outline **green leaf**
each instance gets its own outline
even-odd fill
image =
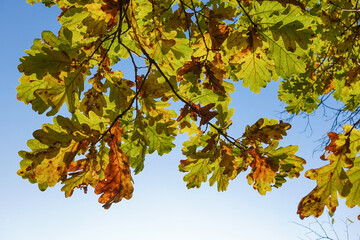
[[[285,7],[278,2],[274,1],[264,1],[261,5],[257,2],[255,2],[255,7],[252,11],[257,15],[255,16],[259,18],[259,24],[264,23],[264,27],[271,31],[273,38],[276,42],[281,38],[286,50],[291,52],[295,52],[298,46],[305,50],[309,48],[307,47],[312,43],[311,39],[314,37],[314,33],[312,29],[312,26],[315,20],[315,17],[308,14],[304,14],[303,10],[296,6],[290,4]]]
[[[308,113],[312,113],[317,109],[320,102],[319,96],[322,94],[317,91],[322,91],[321,85],[319,85],[324,83],[323,82],[317,81],[313,82],[308,80],[307,75],[303,74],[305,75],[300,75],[288,80],[281,81],[281,85],[279,88],[279,93],[278,98],[283,101],[288,105],[285,108],[289,113],[296,114],[300,113],[300,111]]]
[[[188,159],[183,161],[182,160],[180,165],[179,166],[179,170],[182,172],[190,172],[185,175],[183,179],[187,184],[186,186],[189,188],[200,187],[202,182],[206,182],[207,180],[207,176],[211,171],[209,164],[209,159],[204,156],[198,155],[200,156],[194,156],[194,158]]]
[[[131,87],[134,87],[134,82],[127,80],[123,78],[123,73],[119,71],[115,71],[113,72],[106,72],[105,76],[107,80],[104,85],[105,88],[109,88],[110,90],[109,99],[111,102],[115,102],[117,108],[121,110],[125,110],[130,104],[131,99],[132,99],[135,94]]]
[[[46,75],[39,81],[34,74],[29,76],[22,76],[20,79],[20,84],[17,88],[18,93],[17,98],[27,104],[31,103],[33,110],[39,113],[43,113],[50,107],[53,109],[47,113],[48,116],[56,114],[58,112],[65,101],[66,97],[65,93],[65,86],[64,81],[60,78],[55,78],[51,75]]]
[[[90,3],[83,4],[78,6],[67,9],[64,11],[59,20],[63,27],[68,29],[75,33],[75,39],[79,39],[80,41],[87,42],[91,41],[93,39],[85,39],[91,37],[101,37],[106,33],[112,30],[112,29],[115,24],[115,20],[116,16],[112,16],[111,12],[102,11],[108,9],[102,4],[94,2]]]
[[[355,205],[360,206],[360,191],[359,193],[360,185],[360,158],[358,155],[360,148],[360,131],[352,126],[350,125],[345,125],[344,128],[345,133],[349,133],[350,141],[349,150],[348,156],[353,158],[353,166],[346,171],[346,175],[347,175],[351,183],[351,188],[345,189],[346,193],[342,192],[341,193],[342,196],[346,197],[346,205],[352,209]]]
[[[38,3],[42,2],[45,6],[50,7],[56,4],[53,0],[26,0],[26,2],[31,4],[32,5],[36,3]]]
[[[305,72],[306,68],[306,63],[305,61],[307,56],[305,52],[299,49],[294,52],[288,51],[282,39],[276,41],[272,36],[268,35],[262,35],[265,40],[266,38],[269,43],[269,55],[268,53],[269,58],[274,60],[276,72],[279,76],[289,77],[293,75]]]
[[[273,61],[269,59],[263,51],[259,48],[254,51],[248,48],[234,56],[230,63],[234,64],[239,65],[236,70],[234,74],[237,79],[243,80],[243,87],[250,87],[250,90],[258,94],[262,88],[266,87],[268,82],[271,82],[272,76],[272,71],[274,67]]]
[[[168,33],[166,32],[162,32],[161,36],[158,40],[157,38],[153,48],[152,57],[162,66],[164,71],[166,71],[168,75],[176,75],[176,71],[181,67],[182,67],[185,62],[190,59],[193,50],[189,46],[188,41],[185,37],[185,35],[180,34],[176,31],[172,31]]]
[[[78,160],[71,163],[68,168],[69,175],[66,179],[62,181],[63,186],[60,190],[65,192],[65,197],[70,197],[72,194],[75,188],[80,188],[84,189],[85,194],[86,193],[88,184],[92,186],[92,187],[96,187],[97,183],[104,178],[104,173],[105,169],[102,167],[109,162],[108,156],[109,152],[109,149],[102,145],[100,148],[100,152],[97,152],[93,147],[90,151],[89,154],[87,154],[85,159]]]
[[[25,51],[28,55],[20,59],[21,62],[18,67],[19,71],[24,73],[26,75],[36,74],[37,79],[41,79],[45,75],[48,73],[55,75],[63,71],[65,72],[70,70],[72,63],[72,59],[67,55],[65,51],[62,51],[63,45],[68,45],[67,41],[63,41],[57,37],[52,33],[48,31],[44,31],[42,34],[42,40],[38,39],[34,39],[34,44],[30,50]]]
[[[360,186],[360,157],[356,157],[354,161],[354,165],[353,167],[346,171],[347,176],[348,176],[351,183],[351,187],[350,190],[345,190],[348,192],[346,196],[346,205],[351,208],[352,208],[357,205],[358,206],[360,206],[360,190],[359,192]],[[345,196],[344,192],[342,195],[344,194]]]
[[[80,95],[84,89],[84,83],[86,78],[90,73],[91,72],[86,69],[88,68],[79,68],[74,71],[70,72],[69,73],[64,79],[66,92],[67,100],[67,104],[69,112],[74,113],[77,108],[79,108],[79,103]]]
[[[191,136],[189,140],[184,142],[182,151],[185,156],[187,156],[187,160],[180,160],[179,171],[184,172],[188,172],[183,179],[187,184],[186,186],[189,188],[200,187],[202,182],[207,182],[207,175],[211,172],[211,168],[209,163],[211,154],[208,152],[196,152],[197,147],[201,145],[206,140],[204,139],[209,139],[209,135],[204,136],[201,132],[195,136]]]
[[[234,146],[230,144],[225,144],[224,142],[220,142],[220,149],[219,147],[220,152],[219,154],[215,154],[215,156],[219,155],[219,157],[215,159],[211,165],[211,170],[212,168],[213,173],[209,181],[210,187],[217,181],[217,187],[218,191],[226,191],[229,184],[229,180],[233,180],[237,177],[238,173],[242,171],[245,164],[244,158],[234,155],[233,150]]]
[[[333,94],[335,99],[344,102],[346,107],[345,110],[354,111],[360,104],[360,82],[358,79],[358,73],[360,69],[360,67],[355,67],[357,68],[350,69],[347,71],[346,76],[347,81],[336,79],[335,82],[335,90]]]
[[[29,55],[20,59],[21,63],[18,68],[24,74],[20,81],[20,85],[18,88],[18,99],[24,101],[26,104],[31,103],[34,110],[43,113],[50,107],[53,108],[47,114],[48,116],[55,115],[59,110],[64,102],[66,101],[70,112],[73,113],[78,105],[78,100],[84,87],[84,80],[89,73],[87,67],[77,65],[77,61],[82,61],[84,57],[84,51],[71,49],[71,45],[65,37],[58,37],[48,31],[42,32],[42,40],[36,39],[30,50],[25,52]]]
[[[155,125],[151,126],[146,127],[146,133],[148,137],[149,141],[149,152],[150,154],[154,152],[156,150],[161,157],[164,153],[169,153],[175,146],[176,145],[172,142],[175,140],[175,137],[167,135],[166,136],[166,132],[162,132],[163,129],[156,127],[160,125]]]

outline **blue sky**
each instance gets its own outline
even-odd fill
[[[55,8],[46,8],[39,4],[31,6],[24,0],[1,1],[0,5],[1,95],[0,93],[1,114],[0,123],[2,135],[0,139],[1,156],[0,165],[0,188],[2,192],[0,200],[0,239],[9,240],[25,239],[30,240],[64,240],[83,239],[92,240],[99,239],[156,240],[199,239],[256,240],[260,239],[287,240],[303,238],[308,231],[290,221],[307,225],[315,220],[309,219],[301,222],[296,214],[298,201],[315,186],[315,182],[306,179],[302,174],[300,178],[288,181],[282,188],[273,190],[265,196],[261,196],[248,185],[244,173],[231,183],[227,191],[221,193],[205,184],[199,189],[188,190],[182,180],[183,174],[178,171],[179,160],[184,159],[181,155],[181,137],[176,141],[177,148],[168,155],[159,156],[155,155],[148,156],[144,171],[134,177],[135,189],[133,198],[113,205],[110,210],[104,210],[97,201],[97,197],[90,188],[86,195],[79,190],[70,198],[65,198],[58,185],[41,193],[36,186],[31,184],[16,175],[20,159],[17,153],[20,150],[27,150],[26,141],[32,137],[32,132],[41,127],[42,123],[53,122],[51,118],[33,112],[30,107],[16,100],[16,88],[20,74],[17,69],[20,57],[24,55],[24,50],[29,49],[34,38],[38,38],[43,30],[58,31],[59,25],[56,20],[59,11]],[[257,96],[238,84],[236,93],[233,97],[233,106],[235,110],[232,136],[240,136],[246,125],[254,123],[259,117],[279,118],[283,106],[277,101],[276,90],[278,83],[274,82]],[[293,127],[283,142],[284,145],[292,144],[300,146],[298,155],[307,160],[306,169],[318,167],[324,163],[318,158],[321,153],[313,153],[314,148],[319,144],[317,140],[330,128],[331,121],[326,121],[320,112],[311,118],[312,132],[304,131],[308,120],[297,116],[291,123]],[[341,236],[346,228],[341,221],[348,217],[356,222],[350,226],[351,239],[359,239],[360,222],[355,220],[360,208],[350,210],[345,207],[339,207],[336,214],[338,231]],[[326,214],[319,220],[327,221]]]

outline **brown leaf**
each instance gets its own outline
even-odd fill
[[[122,128],[117,125],[111,128],[111,136],[108,136],[107,142],[110,148],[109,157],[109,163],[105,171],[105,178],[96,185],[95,190],[95,194],[102,194],[99,198],[99,203],[106,203],[102,206],[106,209],[110,209],[112,203],[121,201],[123,198],[130,199],[134,190],[132,182],[131,172],[129,166],[129,157],[119,148],[117,144],[121,141],[121,136],[123,132]]]
[[[214,107],[215,105],[215,103],[210,103],[205,106],[200,108],[199,110],[201,119],[200,124],[200,126],[206,124],[219,113],[215,112],[210,112],[210,109]]]
[[[266,192],[271,190],[271,186],[270,184],[275,182],[275,178],[277,174],[278,168],[279,170],[279,165],[277,164],[270,158],[265,157],[258,153],[253,149],[249,149],[248,151],[251,156],[252,156],[253,160],[250,164],[252,171],[247,177],[251,185],[254,181],[254,185],[253,187],[259,191],[259,193],[264,195]]]
[[[180,114],[177,120],[179,122],[184,118],[190,113],[191,115],[195,120],[196,122],[198,114],[201,118],[200,125],[202,125],[206,124],[214,117],[219,113],[215,112],[210,112],[211,108],[215,107],[215,103],[211,103],[206,105],[207,106],[200,107],[200,105],[198,104],[191,103],[191,106],[194,108],[190,108],[189,105],[185,105],[180,111]],[[197,109],[195,111],[192,109],[195,109]]]
[[[185,105],[184,107],[180,109],[180,113],[178,118],[177,119],[178,123],[179,122],[184,118],[190,113],[193,114],[193,113],[190,109],[188,105]],[[193,117],[196,117],[196,113],[195,116]]]
[[[221,58],[221,54],[217,53],[215,56],[213,61],[205,65],[206,73],[207,78],[205,79],[204,84],[203,83],[204,88],[210,89],[215,92],[219,92],[226,95],[226,91],[223,85],[223,79],[227,77],[226,76],[227,72],[223,66],[223,62]]]
[[[258,47],[261,48],[263,45],[260,35],[257,34],[257,29],[250,26],[248,29],[250,31],[246,34],[248,35],[248,39],[247,40],[252,52],[255,52]]]
[[[225,143],[226,142],[221,141],[221,155],[222,157],[220,162],[220,166],[225,168],[223,172],[223,174],[225,174],[230,178],[232,179],[236,177],[239,166],[237,162],[236,163],[235,158],[232,152],[231,148],[228,147]]]
[[[69,167],[68,168],[68,172],[74,172],[84,169],[87,163],[87,159],[80,159],[82,160],[75,161],[70,163]]]
[[[339,141],[339,134],[337,134],[333,132],[329,132],[328,135],[328,136],[331,141],[329,145],[325,147],[325,149],[327,152],[322,156],[320,157],[324,160],[328,160],[329,159],[325,159],[325,155],[328,154],[332,153],[337,156],[343,154],[349,153],[351,152],[349,148],[350,140],[348,137],[347,139],[345,143],[346,144],[340,145],[337,142],[338,139]]]
[[[246,130],[243,136],[244,138],[245,136],[244,142],[248,143],[248,142],[252,143],[257,141],[262,142],[268,144],[270,144],[272,140],[280,140],[284,138],[282,137],[287,135],[286,130],[290,129],[291,125],[282,121],[276,124],[266,124],[264,125],[265,120],[261,117],[256,123],[251,126],[247,126]]]
[[[199,58],[192,57],[192,59],[191,61],[187,61],[185,62],[183,67],[179,69],[178,74],[177,72],[178,79],[176,80],[181,81],[184,75],[188,73],[192,73],[196,76],[200,77],[202,67],[200,61],[199,63]]]
[[[219,48],[223,43],[226,39],[228,37],[230,28],[225,25],[226,24],[217,23],[215,19],[213,18],[212,18],[209,23],[209,32],[211,39],[212,45],[212,49],[214,50],[219,49]]]
[[[122,7],[124,12],[125,7],[129,2],[129,0],[121,0],[119,3],[119,0],[103,0],[103,3],[101,7],[101,10],[111,16],[110,20],[108,23],[108,27],[116,25],[118,20],[118,16],[119,8]],[[122,5],[122,6],[120,5],[121,3]]]
[[[86,92],[84,93],[84,97],[82,101],[81,102],[81,109],[87,117],[88,115],[89,117],[89,112],[92,111],[98,114],[98,115],[102,115],[103,107],[107,106],[102,92],[99,92],[94,89],[95,88],[91,88]]]
[[[347,73],[346,82],[346,86],[351,86],[351,84],[357,81],[358,81],[359,77],[360,67],[358,66],[359,67],[349,69]]]
[[[331,92],[331,91],[335,89],[336,85],[334,81],[333,82],[332,77],[331,77],[327,79],[325,84],[323,88],[323,94],[327,94]]]
[[[207,152],[215,148],[216,146],[216,140],[215,140],[218,136],[217,134],[213,134],[210,139],[209,139],[206,141],[207,145],[205,146],[201,152],[205,153],[206,152]]]
[[[195,14],[186,12],[184,8],[181,5],[180,8],[174,11],[172,16],[171,16],[167,22],[169,25],[171,29],[175,29],[179,27],[181,27],[182,28],[184,32],[188,30],[189,30],[190,26],[192,26],[193,21],[192,20],[192,16]]]
[[[177,121],[179,122],[184,118],[190,113],[192,118],[194,118],[195,121],[197,121],[197,115],[198,117],[197,113],[190,108],[189,105],[185,105],[182,109],[181,107],[179,118],[178,116]],[[198,111],[200,111],[200,105],[192,103],[191,102],[192,107],[196,109]]]

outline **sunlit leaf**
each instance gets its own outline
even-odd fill
[[[216,184],[219,191],[224,191],[244,171],[249,184],[262,195],[285,184],[288,179],[300,176],[305,160],[295,155],[299,147],[292,145],[283,146],[280,141],[287,135],[291,124],[271,119],[261,118],[242,132],[236,131],[238,124],[246,124],[232,117],[241,105],[248,109],[249,104],[236,98],[241,91],[238,81],[257,94],[272,81],[280,80],[277,96],[284,104],[284,110],[291,114],[312,114],[320,108],[335,112],[334,129],[344,124],[344,133],[329,133],[330,142],[322,159],[329,161],[328,165],[307,171],[305,176],[317,182],[313,191],[301,200],[298,211],[301,218],[321,215],[325,206],[333,213],[338,205],[338,195],[345,198],[348,207],[359,206],[359,145],[358,117],[360,103],[359,18],[358,14],[359,4],[355,1],[338,1],[332,2],[283,0],[227,1],[176,0],[153,1],[107,0],[27,0],[29,4],[41,3],[48,7],[56,6],[61,10],[58,19],[61,26],[57,34],[45,30],[21,59],[18,68],[22,74],[17,91],[17,99],[31,105],[34,111],[51,116],[67,110],[72,118],[56,116],[53,124],[44,124],[42,129],[34,132],[34,139],[28,141],[29,151],[20,151],[21,162],[18,174],[43,190],[60,182],[66,197],[72,196],[73,190],[93,188],[106,209],[113,203],[133,197],[132,170],[136,175],[144,169],[146,156],[156,152],[161,156],[172,151],[179,133],[187,133],[189,140],[183,140],[182,153],[186,159],[180,161],[179,170],[185,173],[184,180],[188,188],[200,187],[207,180],[211,186]],[[252,108],[261,113],[261,102]]]

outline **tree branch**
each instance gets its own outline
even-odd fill
[[[238,4],[242,10],[256,29],[257,25],[254,21],[253,23],[253,21],[249,14],[247,12],[242,5],[240,1],[241,0],[235,0],[239,3]]]
[[[162,70],[155,60],[152,58],[150,56],[140,44],[140,46],[141,50],[150,63],[154,65],[158,70],[163,77],[173,93],[174,93],[177,98],[185,104],[194,112],[200,117],[202,117],[202,115],[200,111],[194,107],[191,103],[187,101],[182,97],[180,96],[172,85],[169,79]],[[225,138],[228,142],[242,150],[245,150],[246,148],[242,146],[232,137],[228,135],[221,129],[216,126],[210,122],[206,123],[214,128],[217,132]]]

